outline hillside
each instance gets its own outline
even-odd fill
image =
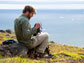
[[[0,63],[84,63],[84,49],[82,48],[77,47],[68,45],[64,45],[56,43],[53,43],[49,42],[50,50],[50,52],[55,56],[52,58],[43,58],[33,59],[25,57],[20,56],[22,57],[15,56],[17,57],[2,57],[4,56],[0,55]],[[4,41],[10,39],[16,40],[16,38],[14,34],[10,34],[6,32],[0,32],[0,44]]]

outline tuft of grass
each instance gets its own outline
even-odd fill
[[[0,63],[46,63],[43,61],[37,60],[39,61],[35,60],[34,60],[26,58],[16,57],[12,57],[14,58],[9,58],[1,60],[0,59]]]
[[[60,52],[62,53],[58,53],[58,55],[62,55],[62,56],[67,58],[68,56],[68,59],[74,59],[72,60],[82,59],[83,56],[84,58],[84,55],[80,55],[76,53],[64,52]]]

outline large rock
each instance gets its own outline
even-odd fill
[[[50,41],[50,43],[56,43],[54,41]]]
[[[5,45],[0,45],[0,53],[2,53],[2,55],[6,56],[10,56],[10,57],[19,55],[23,55],[23,56],[27,55],[28,49],[23,45],[19,43],[13,43],[15,44]]]
[[[7,29],[6,32],[12,34],[13,34],[13,31],[11,29]]]
[[[0,30],[0,32],[6,33],[5,32],[7,31],[3,30]]]
[[[28,49],[22,44],[18,43],[18,44],[15,43],[11,45],[11,49],[14,48],[15,48],[15,51],[17,48],[17,55],[27,55]]]

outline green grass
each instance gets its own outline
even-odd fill
[[[84,49],[82,48],[77,47],[69,45],[64,45],[56,43],[49,43],[50,47],[50,52],[55,56],[52,58],[40,58],[37,60],[29,58],[19,57],[15,57],[9,58],[11,57],[5,57],[1,55],[3,53],[0,53],[0,63],[53,63],[57,62],[64,63],[72,63],[73,60],[73,62],[73,63],[77,63],[76,62],[78,63],[84,63],[84,61],[81,60],[84,60]],[[10,39],[16,40],[16,38],[14,34],[2,33],[0,33],[0,44],[4,41]],[[75,62],[74,61],[77,61]]]
[[[45,61],[38,61],[40,60],[36,61],[31,59],[26,58],[14,57],[13,58],[9,58],[2,60],[3,62],[8,63],[43,63]]]

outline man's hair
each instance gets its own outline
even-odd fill
[[[27,11],[31,13],[32,12],[34,12],[36,15],[36,11],[34,7],[30,5],[26,5],[23,10],[23,13],[27,12]]]

